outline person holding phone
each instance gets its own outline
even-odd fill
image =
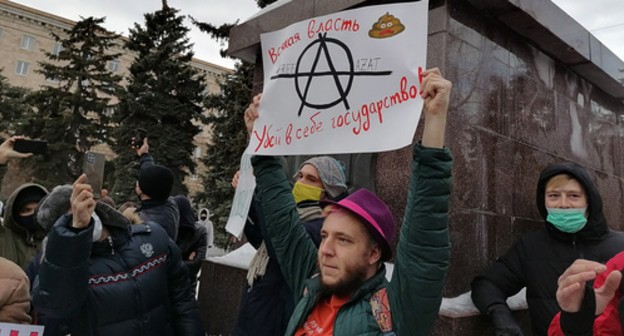
[[[43,186],[33,183],[26,183],[21,185],[8,197],[4,211],[3,221],[0,227],[0,256],[10,260],[19,265],[22,269],[26,269],[27,265],[41,249],[41,243],[46,234],[45,229],[36,222],[34,214],[39,201],[49,193]],[[13,148],[17,140],[26,138],[19,136],[14,136],[3,142],[0,146],[0,180],[1,182],[6,172],[9,160],[14,159],[22,159],[31,157],[33,153],[20,153]]]
[[[56,187],[43,204],[41,211],[47,215],[40,218],[43,223],[55,222],[50,231],[39,274],[32,291],[34,308],[52,318],[69,319],[69,328],[72,335],[121,335],[204,336],[198,305],[191,290],[187,267],[183,263],[180,251],[164,230],[154,222],[131,225],[129,220],[113,208],[94,199],[91,186],[86,183],[87,176],[83,174],[71,185]]]

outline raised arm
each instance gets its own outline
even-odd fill
[[[296,297],[301,297],[303,290],[303,282],[316,271],[317,255],[317,249],[301,222],[292,194],[292,189],[280,162],[277,158],[268,156],[254,156],[252,160],[256,182],[256,193],[260,203],[268,235],[286,280]],[[245,121],[248,131],[252,130],[253,123],[258,116],[257,108],[260,101],[260,94],[254,98],[252,103],[245,112]]]
[[[422,143],[414,146],[411,177],[406,208],[400,234],[392,279],[388,288],[388,295],[392,311],[393,322],[399,335],[427,335],[437,316],[441,300],[441,294],[450,258],[450,242],[448,230],[448,217],[452,159],[449,151],[443,147],[451,87],[451,83],[443,78],[438,69],[431,69],[424,72],[422,96],[425,101],[424,110],[424,129]]]

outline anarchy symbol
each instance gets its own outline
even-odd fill
[[[338,39],[327,37],[327,33],[317,35],[318,38],[305,47],[298,59],[294,74],[283,74],[272,76],[270,80],[281,78],[295,78],[295,89],[301,102],[298,112],[299,117],[305,107],[322,110],[330,108],[338,104],[343,103],[347,111],[350,107],[347,98],[351,90],[353,84],[354,76],[385,76],[390,75],[393,71],[354,71],[354,61],[351,51],[347,45]],[[330,76],[333,80],[338,94],[338,98],[332,101],[321,103],[313,103],[308,101],[308,97],[313,79],[327,76]],[[328,44],[333,44],[343,50],[345,55],[348,71],[338,71],[334,63]],[[318,46],[309,72],[300,72],[302,61],[307,52],[312,50],[317,44]],[[316,71],[322,56],[324,56],[328,67],[326,71]],[[347,76],[346,86],[341,80],[341,76]],[[300,79],[304,82],[305,86],[302,93]]]

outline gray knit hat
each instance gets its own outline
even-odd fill
[[[37,222],[47,230],[50,230],[51,228],[60,217],[69,212],[71,206],[70,201],[72,190],[72,185],[60,185],[53,188],[49,194],[41,200],[36,215]]]
[[[71,203],[72,185],[57,185],[40,203],[36,214],[37,222],[47,230],[53,226],[59,218],[70,211],[71,207]],[[100,218],[104,226],[113,226],[122,228],[126,228],[130,225],[130,221],[113,208],[106,204],[97,201],[95,211]]]
[[[346,178],[345,172],[346,168],[343,162],[329,156],[319,156],[317,157],[312,157],[301,164],[293,178],[297,179],[298,173],[304,165],[309,164],[316,168],[320,176],[324,189],[330,198],[336,198],[347,191]]]

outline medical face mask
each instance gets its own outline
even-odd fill
[[[94,221],[94,227],[92,239],[93,242],[96,242],[100,240],[102,233],[102,224],[101,220],[98,215],[94,212],[93,213],[91,217],[92,217]]]
[[[547,221],[554,225],[557,229],[563,232],[570,233],[575,233],[579,231],[586,225],[587,221],[585,215],[587,208],[575,208],[567,209],[551,208],[547,208],[548,215],[547,216]]]
[[[292,192],[295,202],[298,203],[308,200],[313,201],[319,201],[323,190],[324,189],[313,186],[308,185],[297,181],[294,185]]]

